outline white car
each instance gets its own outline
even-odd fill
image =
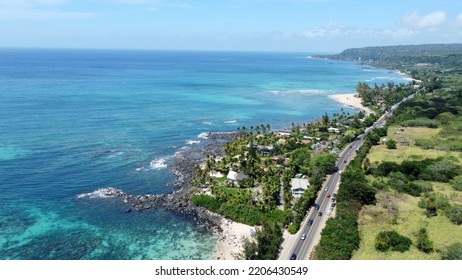
[[[328,210],[324,213],[328,216],[330,216],[331,212],[332,211]]]

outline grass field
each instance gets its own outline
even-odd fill
[[[462,240],[462,231],[460,226],[452,224],[442,212],[438,212],[437,216],[429,218],[426,217],[424,209],[418,207],[417,204],[420,198],[413,197],[408,195],[389,191],[382,191],[377,194],[377,204],[372,206],[364,206],[359,217],[359,227],[361,238],[360,248],[354,254],[352,259],[383,260],[422,260],[441,259],[439,251],[454,242]],[[374,248],[375,238],[380,231],[396,230],[400,234],[410,237],[413,242],[410,250],[403,253],[395,252],[379,252]],[[426,228],[430,239],[434,244],[435,252],[427,254],[420,252],[415,245],[417,232],[422,227]],[[447,192],[451,193],[449,185],[438,183],[436,189],[441,189],[442,192]],[[396,224],[393,223],[393,208],[397,210],[398,215]],[[461,197],[457,196],[457,201],[460,201]]]
[[[435,138],[440,131],[440,129],[434,129],[422,127],[411,127],[389,126],[387,139],[392,139],[398,142],[397,149],[387,149],[385,145],[373,146],[367,157],[369,161],[372,165],[385,161],[391,161],[399,163],[405,160],[418,160],[426,158],[448,157],[451,156],[457,159],[459,163],[462,163],[462,153],[458,152],[449,152],[430,149],[428,150],[423,149],[415,145],[415,139],[426,139]],[[404,141],[409,143],[409,146],[399,144]]]

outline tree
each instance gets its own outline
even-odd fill
[[[386,143],[387,150],[388,149],[396,149],[397,145],[397,142],[395,140],[391,139],[389,139]]]
[[[385,252],[389,250],[395,251],[402,252],[408,251],[412,243],[411,239],[405,236],[399,234],[395,231],[382,231],[376,236],[376,240],[375,247],[378,251]]]

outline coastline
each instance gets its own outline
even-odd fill
[[[222,218],[221,229],[218,234],[218,238],[212,259],[215,260],[235,260],[236,255],[242,252],[243,248],[243,238],[250,238],[251,230],[255,229],[254,227],[247,225],[235,222],[226,218]]]
[[[349,93],[347,94],[341,94],[329,95],[328,97],[341,104],[346,105],[353,108],[365,111],[366,115],[374,114],[374,111],[369,108],[362,105],[361,103],[362,99],[357,96],[357,93]]]

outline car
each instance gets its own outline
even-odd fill
[[[329,198],[331,197],[331,194],[329,193],[327,193],[326,197]]]
[[[295,253],[293,253],[290,258],[290,260],[296,260],[297,256]]]
[[[309,227],[310,226],[313,224],[313,220],[311,219],[309,219],[307,223]]]
[[[331,201],[334,202],[335,202],[335,199],[332,195]]]
[[[329,216],[330,216],[331,212],[329,209],[327,212],[326,210],[326,215]]]
[[[318,214],[318,216],[322,216],[322,212],[320,211]]]
[[[339,169],[336,165],[332,170],[333,173],[337,172]]]
[[[303,233],[301,236],[301,240],[305,240],[306,238],[306,233]]]
[[[333,200],[336,196],[336,193],[333,193],[332,196]]]
[[[341,171],[340,169],[339,174],[342,174],[342,170]]]
[[[315,204],[315,210],[319,210],[320,206],[319,204]]]
[[[342,162],[346,163],[348,161],[346,159]]]
[[[324,189],[324,191],[328,191],[328,187],[326,186]]]
[[[334,208],[332,207],[331,207],[328,209],[332,212]]]
[[[336,203],[334,202],[332,202],[331,206],[334,207],[335,207]]]

